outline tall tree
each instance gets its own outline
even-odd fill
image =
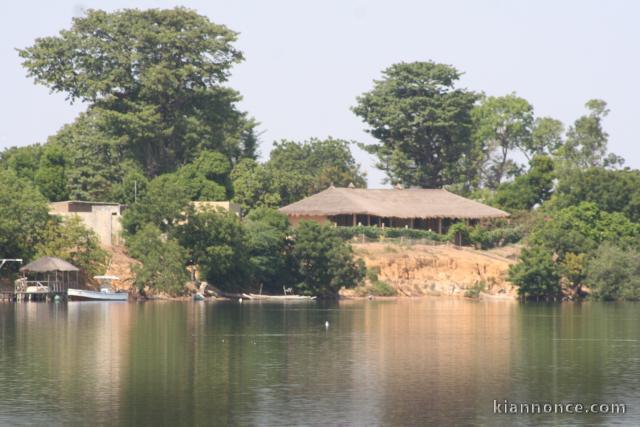
[[[361,171],[350,150],[348,141],[330,138],[322,140],[313,138],[307,141],[297,142],[284,140],[275,143],[268,161],[263,165],[251,160],[244,160],[237,165],[232,174],[234,189],[234,200],[248,210],[258,206],[267,207],[277,207],[286,205],[323,190],[332,185],[345,187],[352,184],[356,187],[366,187],[366,174]]]
[[[465,158],[471,155],[472,150],[471,133],[472,129],[471,110],[478,97],[476,93],[454,87],[460,76],[460,72],[451,66],[432,62],[397,63],[383,71],[383,79],[375,81],[373,89],[357,98],[357,105],[352,109],[369,127],[368,132],[380,142],[366,147],[368,151],[378,156],[378,167],[386,172],[391,183],[409,186],[438,187],[460,181],[464,173]]]
[[[588,101],[585,105],[589,113],[577,119],[567,132],[566,141],[559,153],[564,162],[567,167],[581,168],[614,166],[622,164],[625,161],[620,157],[612,153],[608,153],[608,133],[604,130],[602,122],[609,112],[605,101],[597,99],[593,99]]]
[[[532,155],[552,155],[556,153],[559,148],[563,145],[564,126],[561,121],[548,117],[540,117],[535,119],[531,134],[530,145],[527,151]]]
[[[48,210],[47,201],[28,179],[20,178],[11,170],[0,170],[0,258],[23,258],[28,259],[34,255],[36,244],[41,241],[44,229],[48,219]]]
[[[37,39],[34,45],[19,51],[29,75],[53,91],[66,93],[71,102],[78,100],[89,104],[88,114],[92,116],[90,130],[78,121],[73,126],[79,127],[76,139],[82,142],[93,139],[81,137],[87,132],[102,134],[100,140],[106,142],[120,156],[135,160],[150,178],[193,160],[202,150],[215,150],[223,153],[232,161],[255,155],[256,138],[253,130],[256,123],[235,107],[240,98],[237,92],[222,85],[227,81],[231,67],[242,60],[242,55],[233,45],[237,35],[223,26],[212,23],[205,17],[183,7],[169,10],[143,10],[127,9],[110,13],[99,10],[89,10],[85,16],[75,18],[70,29],[61,31],[59,35]]]
[[[474,137],[482,155],[482,168],[484,184],[490,188],[496,188],[518,168],[513,168],[514,163],[510,160],[509,156],[514,150],[518,149],[530,159],[531,153],[531,135],[533,123],[533,108],[529,102],[513,94],[500,97],[487,97],[473,110],[472,115],[474,122]]]

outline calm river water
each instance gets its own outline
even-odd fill
[[[138,303],[0,303],[0,425],[118,424],[123,425],[496,425],[619,424],[640,425],[640,305],[599,303],[542,305],[431,298],[396,301],[344,301],[332,304],[310,303],[166,302]],[[494,400],[514,402],[541,402],[626,403],[626,415],[494,415]]]

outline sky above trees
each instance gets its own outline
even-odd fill
[[[549,116],[562,120],[567,126],[584,113],[584,103],[591,98],[605,99],[611,111],[603,123],[610,136],[609,149],[625,158],[628,166],[640,168],[636,126],[640,110],[640,87],[635,83],[640,67],[637,43],[640,31],[635,22],[640,6],[630,2],[568,1],[564,2],[538,1],[515,2],[497,1],[418,2],[346,1],[301,2],[219,1],[180,1],[180,3],[241,34],[236,45],[244,53],[246,60],[232,69],[230,83],[244,98],[239,107],[260,121],[261,155],[267,157],[273,141],[285,138],[295,140],[332,137],[371,143],[373,138],[364,132],[366,125],[349,109],[356,104],[356,97],[371,89],[383,70],[394,62],[431,60],[452,65],[464,73],[459,85],[492,96],[502,96],[514,91],[533,105],[537,116]],[[179,4],[174,1],[61,1],[54,2],[25,1],[11,4],[0,16],[0,49],[2,93],[0,100],[0,149],[42,142],[86,108],[79,104],[70,106],[62,94],[50,95],[47,88],[34,85],[22,67],[15,48],[30,46],[35,38],[55,34],[86,8],[117,9],[127,7],[172,7]],[[370,187],[379,187],[385,174],[373,167],[375,159],[360,150],[355,156],[367,171]]]

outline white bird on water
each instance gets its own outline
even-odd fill
[[[242,303],[242,298],[239,298],[239,303]]]
[[[328,329],[330,324],[329,323],[328,319],[326,322],[325,320],[325,328]]]

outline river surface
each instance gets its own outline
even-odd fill
[[[125,303],[0,303],[0,425],[455,425],[640,425],[640,305],[595,303],[546,305],[433,298],[392,301],[343,301],[338,303],[174,302]],[[625,415],[566,414],[510,415],[494,413],[494,401],[539,402],[625,403]]]

